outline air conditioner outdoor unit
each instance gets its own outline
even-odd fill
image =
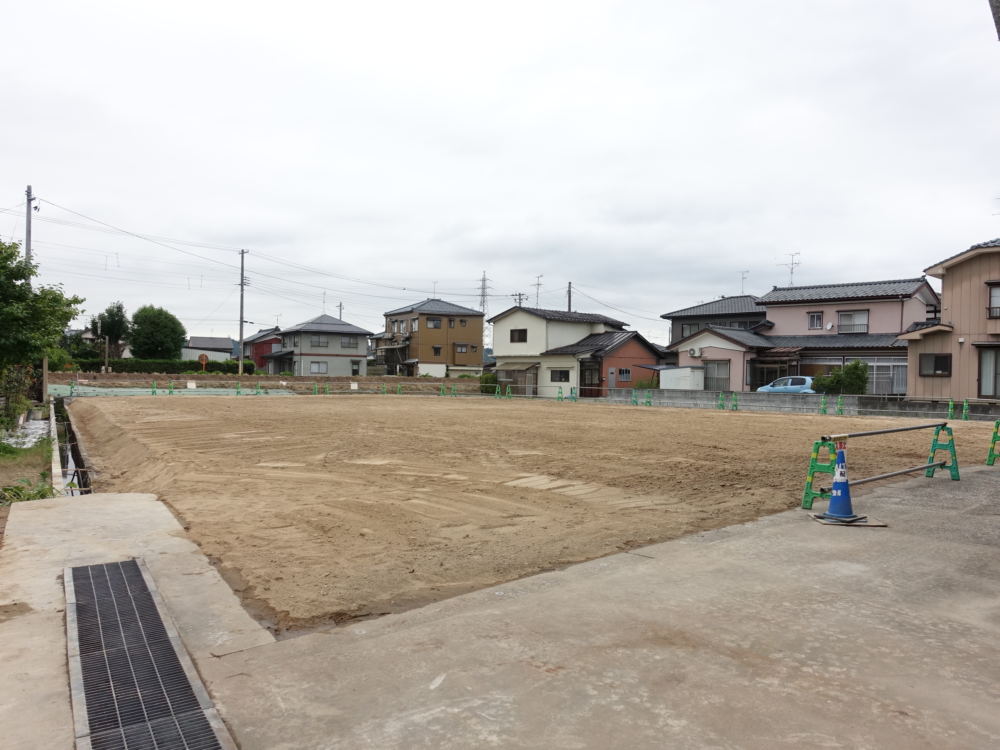
[[[693,358],[699,358],[701,355],[701,348],[693,347],[688,350],[689,357],[690,356]]]

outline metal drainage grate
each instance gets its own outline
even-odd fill
[[[169,618],[162,616],[152,578],[139,560],[119,562],[66,569],[67,630],[77,748],[97,750],[217,750],[234,747],[192,665]]]

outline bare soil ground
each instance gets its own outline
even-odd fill
[[[76,399],[69,408],[101,491],[153,492],[172,507],[191,536],[217,564],[248,607],[279,630],[402,610],[536,572],[793,508],[800,502],[812,442],[821,434],[919,424],[911,420],[647,408],[586,403],[524,402],[480,398],[363,396],[270,399],[137,397]],[[852,441],[848,465],[854,478],[925,463],[931,438],[929,429]],[[954,423],[960,459],[979,464],[989,443],[990,423]],[[932,480],[947,485],[947,472]]]

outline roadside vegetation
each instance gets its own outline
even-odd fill
[[[46,438],[27,448],[18,448],[5,443],[0,443],[0,506],[7,506],[14,502],[51,497],[53,493],[51,481],[51,440]]]

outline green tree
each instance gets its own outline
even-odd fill
[[[71,359],[96,359],[102,356],[102,353],[94,343],[83,338],[82,332],[76,332],[68,335],[64,335],[60,343],[60,347],[68,353]]]
[[[89,326],[91,333],[98,337],[98,348],[103,351],[103,337],[108,336],[108,344],[109,358],[120,359],[125,346],[129,339],[131,331],[131,325],[122,301],[116,301],[107,307],[105,311],[91,318]]]
[[[815,376],[813,380],[813,389],[821,393],[848,394],[863,394],[867,393],[868,377],[868,365],[860,360],[855,360],[842,368],[838,368],[828,375],[822,376]]]
[[[58,286],[43,286],[33,289],[30,282],[37,272],[36,267],[21,257],[18,243],[5,243],[0,240],[0,366],[29,364],[45,355],[48,349],[57,345],[67,325],[78,313],[82,298],[65,295]]]
[[[182,349],[187,337],[185,329],[179,320],[165,309],[148,305],[139,308],[132,317],[131,334],[131,350],[134,357],[142,359],[180,359]]]
[[[77,315],[83,299],[75,296],[66,296],[58,286],[43,286],[32,288],[31,281],[38,269],[21,256],[18,243],[5,243],[0,240],[0,394],[6,401],[4,417],[9,419],[25,402],[27,390],[32,381],[33,364],[57,346],[69,322]]]

